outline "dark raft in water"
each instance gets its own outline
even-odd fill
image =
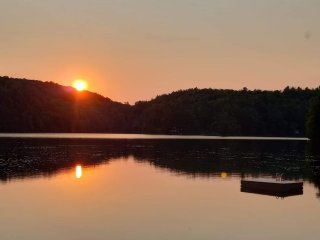
[[[241,182],[241,192],[251,193],[258,194],[274,196],[279,197],[286,197],[298,195],[302,195],[303,193],[303,182],[295,181],[288,181],[284,180],[284,181],[268,178],[270,179],[258,178],[252,178],[248,179],[242,179]]]

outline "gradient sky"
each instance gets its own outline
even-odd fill
[[[0,75],[4,75],[56,82],[65,85],[71,85],[74,79],[81,78],[88,80],[90,90],[109,97],[114,100],[133,103],[138,100],[144,100],[175,90],[195,87],[226,88],[240,89],[244,87],[251,89],[282,89],[286,86],[316,87],[320,85],[320,0],[314,0],[91,0],[0,0]]]

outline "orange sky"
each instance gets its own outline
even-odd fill
[[[90,90],[109,97],[114,100],[133,103],[138,100],[150,99],[158,94],[167,93],[175,90],[195,87],[228,88],[239,89],[243,87],[265,89],[281,89],[287,86],[316,87],[320,85],[320,31],[320,1],[316,0],[301,1],[297,0],[177,0],[137,0],[106,1],[98,0],[54,0],[0,0],[0,28],[1,32],[0,51],[0,75],[52,81],[65,85],[71,85],[74,78],[82,78],[88,81]]]

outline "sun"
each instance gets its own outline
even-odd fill
[[[73,83],[73,87],[78,91],[82,91],[86,89],[87,89],[87,82],[83,80],[79,79],[77,81],[76,79]]]

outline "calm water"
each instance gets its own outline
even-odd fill
[[[66,139],[40,138],[0,138],[0,239],[120,239],[289,239],[319,239],[320,233],[319,223],[320,219],[320,155],[316,147],[307,141],[268,140],[186,139],[149,139],[141,138],[123,139],[88,139],[82,138]],[[274,196],[241,192],[240,183],[242,177],[275,177],[279,173],[283,173],[283,178],[304,181],[303,194],[282,198]]]

